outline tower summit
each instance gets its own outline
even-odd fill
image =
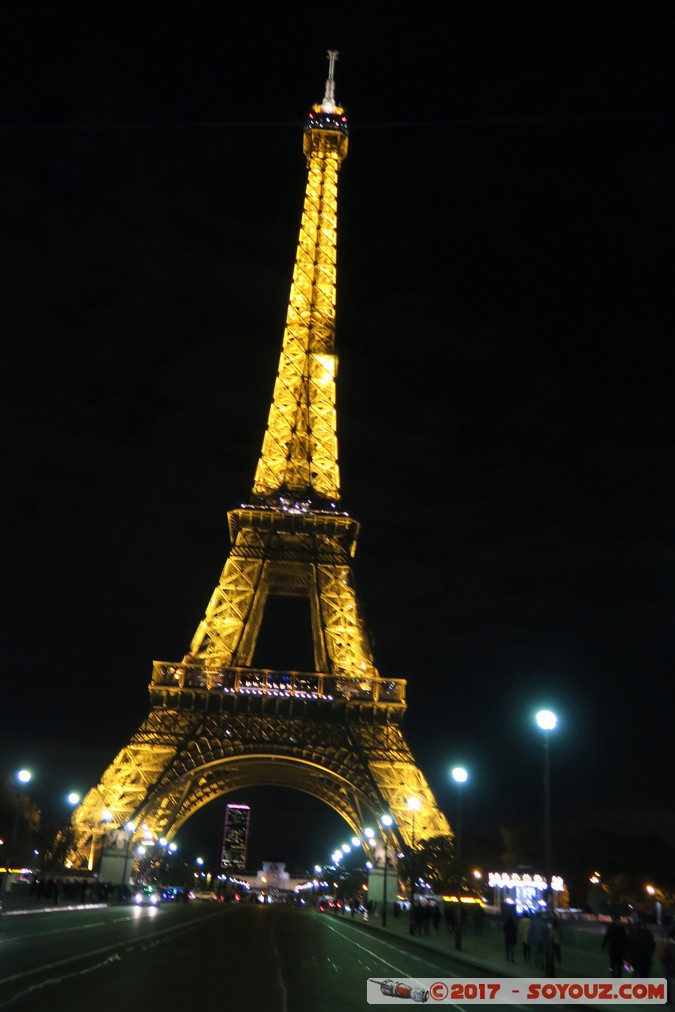
[[[338,52],[329,50],[329,74],[322,103],[311,106],[304,131],[303,148],[308,164],[308,179],[279,366],[265,435],[252,490],[253,503],[305,507],[311,505],[334,509],[340,497],[335,390],[336,373],[335,334],[338,172],[348,150],[347,120],[343,108],[335,104],[334,67]]]

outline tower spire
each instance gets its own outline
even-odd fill
[[[252,503],[273,506],[334,509],[340,497],[335,389],[337,362],[334,346],[336,291],[337,207],[337,180],[339,168],[347,152],[347,120],[343,109],[334,102],[334,68],[338,51],[328,50],[329,70],[323,102],[312,105],[304,130],[303,147],[308,167],[306,190],[280,359],[268,421],[252,490]]]
[[[325,93],[322,105],[322,109],[326,112],[334,111],[335,107],[335,85],[334,74],[335,64],[339,55],[337,50],[328,50],[327,54],[329,61],[329,73],[325,88]]]

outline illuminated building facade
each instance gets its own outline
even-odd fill
[[[250,805],[228,804],[226,808],[221,864],[222,869],[228,873],[235,871],[241,872],[245,871],[247,864],[247,852],[250,817]]]
[[[490,872],[488,879],[488,884],[493,890],[493,905],[499,908],[505,905],[514,907],[518,915],[526,911],[531,913],[545,911],[547,907],[545,895],[547,890],[546,878],[540,874],[522,873],[498,873]],[[553,906],[558,908],[559,904],[555,897],[564,892],[565,888],[563,880],[560,876],[552,876],[551,882],[554,896]]]

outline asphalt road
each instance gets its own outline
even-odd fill
[[[266,1012],[351,1012],[368,1006],[368,997],[378,990],[368,979],[451,977],[446,956],[417,948],[404,938],[377,935],[358,922],[303,908],[280,905],[200,903],[182,904],[165,903],[157,909],[114,907],[4,917],[0,925],[0,1009],[15,1012],[71,1012],[75,1009],[117,1008],[132,1012],[169,1008],[178,1010],[230,1008]],[[465,1007],[475,1010],[495,1006],[472,1004]],[[397,1006],[417,1004],[408,1000],[397,1002]]]

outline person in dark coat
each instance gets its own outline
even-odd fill
[[[662,966],[662,970],[667,983],[667,1003],[672,1006],[675,1006],[675,927],[672,927],[669,932],[667,938],[663,940],[659,946],[658,952],[658,956]]]
[[[624,960],[626,955],[628,939],[627,932],[618,915],[614,915],[604,934],[602,945],[603,950],[607,948],[610,965],[610,976],[620,978],[623,974]]]
[[[534,965],[538,969],[545,970],[545,964],[547,937],[547,925],[544,916],[540,913],[535,913],[532,918],[530,928],[529,939]]]
[[[652,933],[644,921],[639,921],[630,933],[628,939],[628,958],[636,977],[646,978],[651,975],[652,960],[656,949],[656,943]]]
[[[508,914],[503,925],[505,948],[506,961],[515,962],[515,951],[518,935],[518,930],[516,922],[512,914]]]
[[[530,940],[531,924],[531,920],[526,910],[521,916],[518,925],[518,930],[519,936],[522,946],[522,951],[524,963],[531,963],[531,944]]]

